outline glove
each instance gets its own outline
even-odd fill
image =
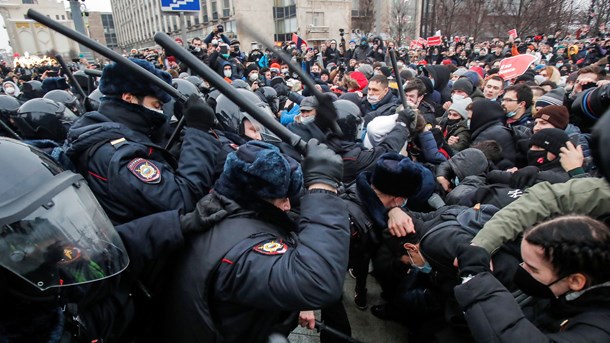
[[[511,188],[522,189],[532,186],[536,182],[538,173],[539,171],[537,167],[533,166],[528,166],[518,170],[512,174],[509,185]]]
[[[307,143],[306,152],[306,156],[302,164],[305,186],[308,187],[312,184],[317,183],[323,183],[335,188],[337,188],[342,179],[343,173],[343,163],[342,158],[324,144],[320,144],[317,139],[312,139]]]
[[[191,94],[184,105],[183,114],[186,122],[186,126],[204,131],[207,131],[216,124],[216,117],[214,112],[210,106],[197,94]]]
[[[397,122],[399,122],[404,123],[407,128],[408,128],[410,136],[414,137],[416,130],[417,118],[417,114],[412,108],[408,107],[408,108],[398,111],[398,115]]]
[[[232,213],[234,209],[231,208],[231,202],[229,202],[223,198],[218,198],[210,194],[209,194],[197,202],[195,209],[191,212],[180,216],[180,221],[183,234],[185,235],[197,233],[203,233],[207,231],[227,216]]]
[[[318,107],[316,111],[315,121],[316,125],[324,131],[329,128],[332,131],[341,135],[340,129],[337,124],[338,115],[333,103],[333,98],[327,94],[323,94],[317,98],[318,102]],[[338,128],[339,132],[335,132]]]
[[[457,255],[459,274],[460,277],[472,276],[484,272],[490,272],[490,255],[484,248],[468,244],[460,244],[457,248]]]

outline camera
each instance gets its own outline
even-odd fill
[[[345,33],[345,30],[341,28],[340,27],[339,32],[341,37],[343,37]]]
[[[216,28],[217,28],[217,32],[219,33],[223,33],[224,31],[224,26],[222,24],[218,24]]]

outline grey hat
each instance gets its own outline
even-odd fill
[[[453,83],[453,86],[452,91],[457,90],[459,90],[464,92],[469,95],[473,93],[474,89],[473,85],[469,79],[465,77],[462,77]]]
[[[360,65],[357,70],[365,75],[367,79],[370,79],[373,75],[374,71],[372,66],[368,64],[360,64]]]
[[[468,73],[468,69],[461,67],[459,68],[453,72],[453,76],[457,76],[459,77],[464,76],[467,71]]]
[[[550,91],[542,96],[538,98],[535,104],[536,107],[543,107],[553,105],[563,105],[565,94],[565,90],[561,88],[557,88]]]
[[[468,114],[466,109],[469,104],[473,102],[471,98],[466,98],[464,99],[458,100],[452,103],[448,110],[457,112],[463,119],[467,119]]]
[[[318,105],[318,103],[317,99],[313,96],[309,96],[304,98],[303,98],[300,104],[300,109],[309,111],[310,110],[316,109]]]

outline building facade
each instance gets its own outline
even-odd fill
[[[231,39],[238,39],[245,49],[257,46],[259,42],[249,33],[255,30],[258,35],[279,41],[289,40],[294,32],[304,39],[313,41],[334,38],[338,38],[340,27],[350,33],[352,0],[200,0],[201,12],[185,12],[186,24],[186,38],[199,37],[203,39],[219,24],[224,24],[225,34]],[[164,32],[174,36],[181,36],[179,15],[161,11],[159,0],[111,0],[112,9],[119,46],[125,49],[155,46],[153,37],[156,32]]]
[[[74,28],[73,22],[68,17],[63,1],[51,0],[0,0],[0,13],[3,17],[11,46],[14,53],[21,55],[29,54],[42,57],[43,55],[51,56],[58,53],[70,58],[77,57],[79,53],[79,48],[77,43],[54,31],[32,20],[27,18],[26,11],[31,8],[40,12],[66,26]]]

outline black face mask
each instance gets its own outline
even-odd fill
[[[526,294],[538,298],[552,299],[557,298],[551,290],[550,286],[562,280],[563,277],[559,278],[547,285],[540,282],[533,277],[523,267],[519,266],[517,269],[513,280],[517,287],[522,290]]]
[[[461,119],[447,119],[447,125],[450,126],[454,125],[460,122],[461,121],[463,120]]]
[[[528,150],[527,155],[527,157],[528,165],[533,166],[540,166],[545,164],[549,162],[547,158],[547,152],[546,150],[542,150],[538,151]]]

